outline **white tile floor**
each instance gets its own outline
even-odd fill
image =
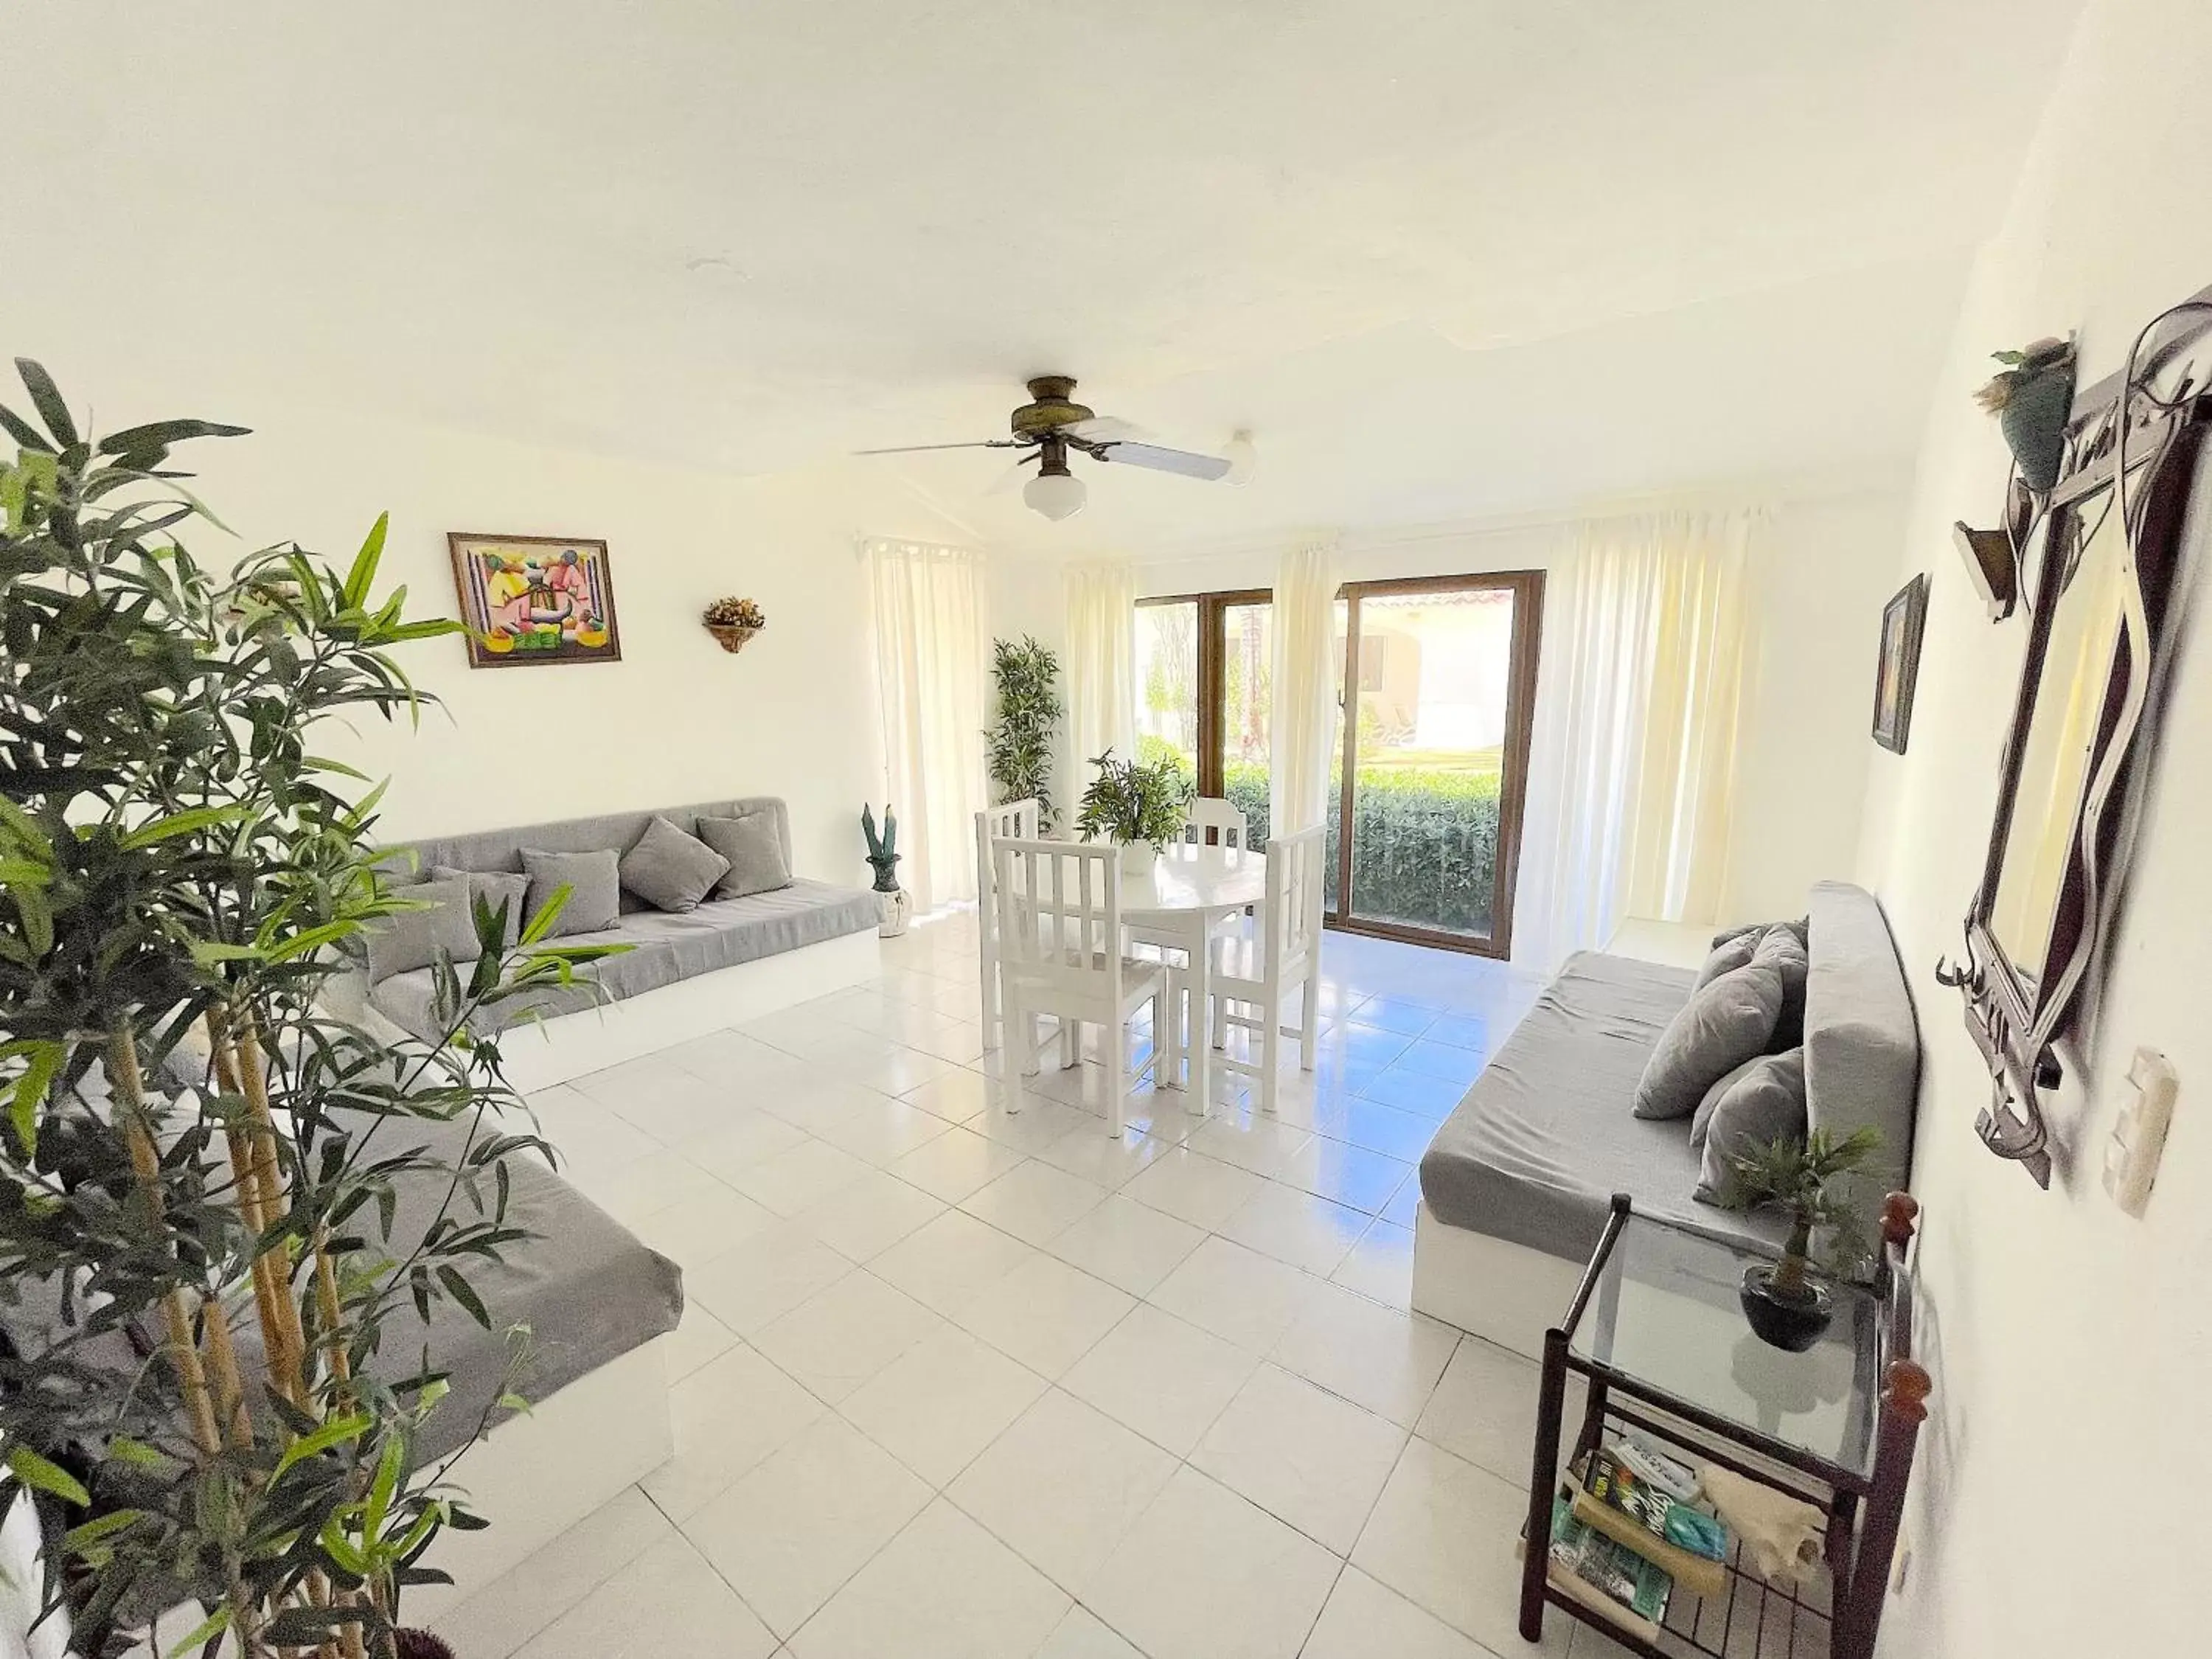
[[[1042,1073],[1018,1115],[1002,1110],[980,1025],[972,919],[954,915],[888,943],[880,981],[547,1091],[532,1102],[578,1186],[684,1268],[690,1306],[671,1346],[677,1456],[456,1612],[441,1625],[466,1659],[605,1659],[606,1656],[943,1659],[1474,1659],[1530,1652],[1514,1631],[1516,1534],[1534,1411],[1533,1366],[1408,1311],[1414,1159],[1535,988],[1496,963],[1331,933],[1322,951],[1329,1023],[1316,1073],[1285,1073],[1279,1116],[1259,1115],[1242,1079],[1219,1073],[1212,1121],[1189,1118],[1180,1093],[1138,1092],[1121,1140],[1104,1133],[1095,1066]],[[1553,1615],[1541,1653],[1592,1655],[1612,1645]]]

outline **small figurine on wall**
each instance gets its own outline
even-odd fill
[[[888,802],[879,834],[870,805],[863,805],[862,823],[868,849],[866,859],[875,872],[873,889],[878,898],[880,938],[896,938],[906,932],[911,915],[912,897],[899,885],[895,868],[901,856],[896,850],[896,820]]]

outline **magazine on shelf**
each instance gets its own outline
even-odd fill
[[[1664,1620],[1673,1589],[1673,1578],[1658,1564],[1576,1518],[1567,1490],[1555,1498],[1547,1578],[1561,1594],[1649,1639],[1655,1639]]]
[[[1721,1559],[1675,1540],[1676,1537],[1717,1539],[1724,1553],[1725,1534],[1714,1520],[1644,1480],[1607,1447],[1590,1452],[1571,1499],[1574,1517],[1654,1562],[1698,1596],[1716,1596],[1726,1591],[1727,1570]]]

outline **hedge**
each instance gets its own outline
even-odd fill
[[[1477,933],[1490,932],[1501,780],[1497,774],[1381,766],[1359,769],[1355,793],[1353,895],[1358,915]],[[1269,811],[1267,769],[1250,766],[1227,769],[1224,793],[1246,815],[1254,846],[1265,845]],[[1341,831],[1340,799],[1333,791],[1328,804],[1326,866],[1328,902],[1335,904],[1338,850]]]

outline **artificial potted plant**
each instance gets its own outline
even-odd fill
[[[1092,762],[1098,771],[1081,799],[1077,823],[1085,841],[1108,840],[1120,846],[1124,872],[1140,875],[1158,851],[1182,835],[1194,788],[1190,781],[1170,759],[1151,764],[1115,759],[1110,748]]]
[[[1050,793],[1053,738],[1066,708],[1059,689],[1059,665],[1054,652],[1030,635],[1018,642],[1003,639],[994,641],[994,676],[997,697],[997,717],[987,733],[988,772],[1001,803],[1033,799],[1038,801],[1043,823],[1049,825],[1056,817]]]
[[[890,805],[887,803],[879,833],[870,805],[863,805],[862,824],[868,851],[866,858],[874,872],[872,889],[878,896],[880,938],[897,938],[906,931],[911,916],[912,896],[900,885],[895,869],[902,855],[896,850],[897,823]]]
[[[2020,349],[1998,351],[1992,357],[2005,367],[1975,392],[1977,401],[1985,411],[1996,416],[2025,483],[2039,494],[2049,491],[2057,483],[2063,459],[2065,432],[2071,411],[2076,363],[2073,341],[2053,337],[2038,340]]]
[[[1877,1130],[1864,1127],[1839,1139],[1818,1128],[1802,1137],[1782,1136],[1732,1158],[1729,1198],[1734,1207],[1779,1209],[1791,1224],[1779,1262],[1753,1264],[1744,1273],[1739,1296],[1747,1320],[1761,1340],[1790,1352],[1802,1352],[1820,1339],[1832,1317],[1832,1299],[1827,1289],[1810,1275],[1813,1235],[1820,1230],[1831,1235],[1831,1257],[1847,1261],[1856,1258],[1853,1245],[1860,1232],[1857,1212],[1835,1182],[1861,1168],[1881,1144]]]
[[[294,546],[250,554],[226,572],[203,566],[178,542],[177,527],[210,514],[173,482],[172,446],[243,430],[186,420],[84,433],[43,368],[19,359],[33,419],[0,407],[15,453],[0,463],[0,1297],[9,1316],[0,1408],[0,1513],[27,1492],[46,1540],[32,1593],[78,1653],[119,1651],[172,1610],[197,1601],[205,1618],[162,1650],[356,1659],[395,1651],[403,1590],[444,1577],[422,1559],[442,1528],[483,1524],[413,1449],[447,1387],[424,1363],[428,1310],[447,1301],[495,1329],[471,1276],[527,1239],[508,1217],[509,1158],[548,1150],[538,1138],[483,1127],[520,1099],[502,1083],[497,1043],[471,1032],[479,1010],[559,982],[605,947],[546,947],[557,897],[507,947],[504,911],[477,910],[477,961],[434,966],[438,1042],[391,1042],[329,1013],[321,994],[380,921],[418,907],[390,884],[371,838],[380,788],[319,753],[330,720],[413,714],[421,701],[390,652],[459,624],[402,618],[403,594],[375,595],[384,520],[343,571]],[[439,1195],[427,1232],[392,1237],[401,1189]],[[465,1127],[465,1139],[409,1136],[407,1121]],[[522,1402],[505,1389],[465,1438]]]

